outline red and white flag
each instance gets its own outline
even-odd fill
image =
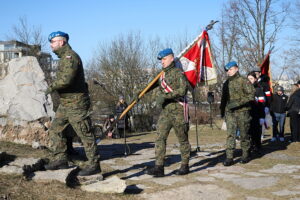
[[[190,83],[192,87],[195,87],[198,82],[205,82],[208,84],[214,84],[217,80],[217,76],[215,68],[213,64],[211,51],[210,48],[210,43],[208,34],[206,30],[204,30],[201,35],[196,38],[192,44],[182,51],[180,59],[181,64],[185,75]]]
[[[269,51],[264,60],[261,64],[260,66],[261,70],[261,74],[267,75],[270,79],[268,83],[270,87],[270,91],[272,92],[272,79],[270,65],[270,55],[271,51]]]

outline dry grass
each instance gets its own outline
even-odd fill
[[[125,194],[117,195],[93,193],[88,193],[83,191],[78,188],[69,188],[63,184],[58,182],[42,183],[37,183],[33,181],[27,181],[18,175],[8,175],[0,174],[0,200],[5,195],[10,199],[16,200],[21,199],[88,199],[104,199],[119,200],[128,199],[132,200],[139,199],[139,196],[132,194]],[[300,183],[300,179],[291,179],[288,175],[282,174],[273,174],[274,177],[280,177],[280,182],[271,187],[253,190],[248,190],[238,187],[231,182],[220,179],[216,179],[213,183],[232,192],[233,195],[231,199],[244,199],[248,196],[255,194],[256,197],[272,199],[281,199],[270,192],[282,190],[282,186],[286,186],[290,188]],[[208,124],[198,126],[199,140],[201,150],[206,149],[205,146],[211,144],[225,144],[226,132],[219,130],[213,123],[213,129]],[[49,153],[45,150],[33,150],[30,146],[15,144],[7,142],[0,142],[0,150],[19,157],[43,157]],[[246,171],[257,172],[263,169],[267,169],[277,164],[281,164],[300,165],[300,159],[280,160],[273,159],[263,156],[263,157],[252,160],[251,164],[242,166]],[[149,188],[146,193],[161,191],[189,184],[196,184],[195,177],[199,176],[199,172],[189,174],[185,182],[178,182],[170,186],[156,184],[152,181],[142,180],[126,180],[127,185],[142,184]],[[286,142],[282,144],[276,143],[270,143],[265,139],[264,148],[265,155],[275,151],[279,153],[283,153],[290,156],[300,157],[299,143],[295,144],[289,144]],[[155,131],[150,133],[142,133],[135,135],[129,137],[127,143],[147,143],[152,144],[155,140]],[[196,147],[195,127],[190,130],[189,140],[193,147]],[[104,140],[100,143],[106,146],[123,143],[122,139],[116,140]],[[109,173],[115,170],[109,164],[102,164],[103,173]],[[168,145],[172,145],[177,143],[177,139],[174,133],[171,133],[168,139]],[[116,159],[117,165],[128,165],[127,159]],[[219,128],[221,125],[221,121],[217,121],[216,124]],[[124,174],[119,173],[115,174],[121,178]],[[285,131],[289,133],[288,122]],[[271,136],[271,130],[268,130],[267,135]],[[210,182],[203,182],[204,185]]]

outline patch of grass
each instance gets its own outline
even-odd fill
[[[46,155],[48,155],[49,152],[47,150],[43,149],[34,149],[29,145],[22,144],[18,144],[10,142],[0,141],[0,151],[5,152],[8,154],[17,156],[18,157],[23,157],[27,158],[28,157],[33,157],[37,158],[42,157]]]

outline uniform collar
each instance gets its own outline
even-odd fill
[[[161,69],[165,72],[166,72],[173,68],[174,68],[175,64],[174,60],[170,65],[165,68]]]
[[[240,76],[239,71],[237,71],[234,75],[228,78],[228,80],[232,80]]]
[[[60,48],[54,51],[55,55],[56,54],[60,59],[66,51],[72,49],[70,45],[68,43],[66,44]]]

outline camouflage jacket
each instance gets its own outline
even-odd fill
[[[162,96],[165,100],[164,104],[165,106],[170,103],[176,103],[176,105],[181,106],[178,102],[178,101],[182,101],[184,97],[187,93],[188,85],[186,78],[183,73],[182,70],[176,67],[174,62],[172,62],[169,66],[163,69],[166,83],[172,90],[172,92],[166,92],[162,86],[161,85],[161,79],[158,81],[156,86],[159,86],[159,91],[158,95]]]
[[[254,100],[255,98],[255,88],[246,78],[242,76],[241,76],[238,71],[234,76],[228,78],[224,84],[223,87],[222,92],[221,105],[220,107],[221,111],[221,115],[225,116],[224,115],[225,112],[243,111],[250,110],[250,102]]]
[[[82,62],[80,58],[76,52],[72,50],[72,49],[69,44],[67,44],[62,47],[54,52],[60,58],[58,67],[57,76],[56,80],[51,84],[50,85],[50,90],[52,91],[56,91],[59,93],[60,97],[65,97],[72,96],[72,95],[80,93],[81,94],[86,93],[87,95],[88,91],[87,85],[85,82],[84,72]]]

